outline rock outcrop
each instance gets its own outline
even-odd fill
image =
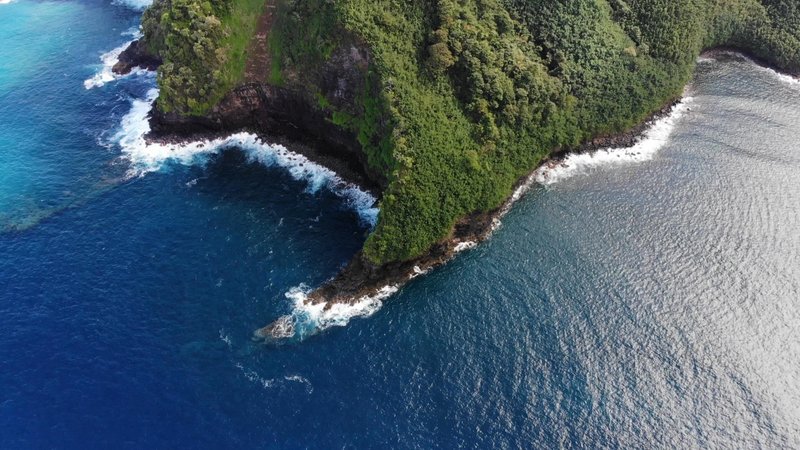
[[[370,167],[354,132],[332,123],[331,110],[350,112],[355,116],[358,107],[356,98],[366,86],[366,74],[369,64],[369,52],[354,45],[337,50],[312,81],[330,106],[321,107],[318,99],[311,95],[312,90],[300,85],[276,86],[265,83],[249,82],[233,89],[204,116],[189,116],[173,113],[164,113],[155,108],[151,113],[151,132],[148,138],[152,140],[180,140],[205,135],[231,133],[244,130],[254,132],[269,140],[290,146],[294,150],[334,170],[347,181],[355,182],[379,196],[387,182],[384,174]]]
[[[162,62],[160,58],[148,52],[146,46],[142,40],[135,40],[118,56],[118,62],[112,67],[112,71],[119,75],[125,75],[129,73],[135,68],[139,68],[147,70],[155,70],[160,66]]]

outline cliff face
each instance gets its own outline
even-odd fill
[[[156,70],[162,63],[161,58],[149,52],[141,40],[136,40],[129,45],[118,57],[118,62],[113,66],[112,71],[120,75],[126,75],[136,68],[148,70]]]
[[[207,134],[228,133],[241,130],[251,131],[264,136],[269,140],[288,144],[295,150],[331,168],[347,180],[356,183],[378,195],[386,185],[385,176],[369,167],[354,133],[333,124],[325,115],[312,106],[304,93],[258,83],[250,83],[236,88],[229,92],[206,116],[185,116],[175,113],[164,113],[154,109],[151,118],[151,139],[189,138]]]
[[[331,121],[330,107],[340,111],[358,111],[357,98],[367,87],[366,75],[370,64],[370,54],[364,46],[351,45],[336,50],[316,74],[317,85],[316,96],[302,86],[283,87],[261,82],[245,83],[227,92],[222,99],[203,115],[188,115],[175,111],[165,112],[158,108],[152,109],[150,139],[160,140],[187,139],[199,136],[247,130],[267,136],[271,139],[291,142],[296,149],[315,159],[320,159],[344,177],[378,194],[387,186],[386,174],[370,166],[355,132]],[[132,43],[121,55],[113,70],[119,74],[127,74],[136,67],[155,71],[162,63],[161,59],[147,51],[145,44],[140,40]],[[322,101],[330,108],[323,108],[318,104]]]
[[[223,0],[212,5],[194,0],[156,0],[143,19],[147,50],[165,61],[158,75],[161,92],[153,120],[154,137],[247,129],[309,143],[366,184],[383,193],[379,221],[360,254],[333,290],[319,290],[325,296],[360,292],[355,286],[393,274],[404,274],[425,259],[440,259],[452,253],[454,243],[484,234],[490,223],[483,219],[501,208],[518,181],[552,153],[576,148],[586,141],[602,145],[607,137],[628,130],[680,96],[702,49],[727,45],[742,49],[783,70],[795,73],[800,69],[800,7],[792,0],[425,0],[410,2],[387,0]],[[465,233],[465,216],[484,224]]]

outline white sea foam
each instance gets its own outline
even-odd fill
[[[776,78],[783,83],[794,86],[800,87],[800,80],[796,77],[786,74],[777,71],[769,67],[762,66],[750,58],[744,55],[739,55],[749,62],[757,66],[759,69],[768,73],[772,76]]]
[[[687,112],[692,101],[692,97],[686,97],[674,107],[670,114],[656,121],[649,128],[639,142],[628,148],[609,148],[587,153],[571,154],[561,161],[546,164],[534,172],[533,179],[543,185],[550,185],[579,174],[584,174],[596,168],[606,166],[641,162],[653,159],[659,150],[667,144],[678,120]],[[524,185],[513,195],[521,196],[529,186]]]
[[[355,210],[364,224],[374,226],[377,221],[378,210],[375,197],[355,185],[345,182],[333,171],[311,161],[302,155],[289,151],[285,147],[266,143],[252,133],[236,133],[224,138],[177,144],[149,143],[145,142],[145,136],[150,130],[148,116],[152,103],[159,93],[155,88],[148,92],[146,99],[133,100],[131,111],[123,117],[119,131],[112,138],[120,147],[124,156],[131,164],[129,176],[133,177],[160,170],[170,164],[176,163],[186,165],[203,164],[208,161],[209,157],[229,148],[237,148],[242,150],[250,160],[270,167],[275,166],[282,167],[296,180],[306,182],[308,193],[315,193],[324,187],[343,199],[347,206]]]
[[[748,56],[742,53],[734,51],[720,51],[709,57],[701,57],[697,59],[697,63],[706,63],[717,62],[715,56],[720,55],[730,56],[744,60],[751,64],[752,64],[762,71],[769,73],[772,76],[782,82],[787,84],[800,87],[800,78],[779,72],[769,67],[767,67],[759,63]]]
[[[289,383],[295,383],[304,385],[307,394],[313,393],[313,386],[308,379],[300,375],[295,374],[285,375],[279,378],[267,378],[263,377],[256,371],[251,369],[245,368],[243,364],[236,362],[235,367],[240,370],[243,375],[247,380],[260,385],[265,389],[270,389],[285,386]]]
[[[256,371],[250,369],[246,369],[241,363],[236,363],[235,367],[241,371],[245,378],[252,382],[262,385],[263,388],[268,389],[273,387],[275,383],[276,379],[269,379],[261,377]]]
[[[419,277],[419,276],[427,274],[430,270],[430,268],[426,269],[421,269],[420,267],[415,265],[413,268],[413,273],[409,275],[409,280]]]
[[[124,6],[139,11],[143,10],[152,4],[153,0],[114,0],[112,3],[119,6]]]
[[[139,28],[133,28],[121,34],[127,35],[133,38],[110,51],[105,53],[100,56],[101,63],[96,73],[88,79],[84,80],[84,86],[87,90],[104,86],[106,84],[124,77],[146,74],[152,74],[154,73],[140,68],[134,68],[129,74],[123,75],[119,75],[113,72],[113,67],[119,60],[120,54],[134,41],[142,37]]]
[[[219,336],[220,340],[226,344],[229,348],[232,347],[232,341],[229,335],[228,336],[224,329],[220,329],[219,332]]]
[[[294,304],[291,314],[281,317],[275,322],[276,326],[271,334],[272,338],[297,338],[302,339],[326,329],[336,326],[340,327],[348,324],[351,319],[359,317],[364,318],[369,317],[381,308],[385,299],[399,290],[396,286],[385,286],[372,296],[364,296],[350,303],[334,303],[329,306],[327,302],[313,303],[307,301],[307,296],[310,290],[305,284],[289,290],[285,295]]]
[[[287,375],[289,376],[284,376],[284,380],[305,385],[306,391],[309,394],[313,393],[313,386],[310,381],[306,378],[302,376],[298,375]]]
[[[477,245],[477,243],[472,241],[464,241],[466,242],[461,242],[456,245],[454,249],[454,253],[459,253],[463,251],[475,248]]]
[[[0,0],[0,5],[4,4],[8,4],[12,2],[14,0]]]
[[[534,173],[534,181],[544,185],[550,185],[601,166],[639,162],[651,160],[664,145],[668,142],[678,120],[687,112],[692,101],[692,97],[686,97],[677,105],[669,115],[655,122],[645,133],[642,139],[632,147],[624,148],[610,148],[588,153],[570,155],[560,162],[543,166]],[[785,83],[800,87],[800,79],[778,72],[771,68],[762,66],[744,54],[732,51],[718,52],[716,55],[730,55],[747,61]],[[717,61],[716,56],[707,57],[703,56],[696,59],[699,64],[713,63]],[[525,192],[530,186],[526,182],[514,195],[514,201]]]

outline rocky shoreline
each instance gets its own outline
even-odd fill
[[[162,63],[161,59],[153,55],[148,52],[145,45],[142,40],[136,40],[130,43],[127,48],[121,52],[116,63],[112,68],[113,72],[118,75],[127,75],[137,68],[147,70],[156,70]]]
[[[358,185],[379,198],[386,185],[386,179],[369,168],[356,137],[333,124],[303,92],[256,83],[248,83],[233,90],[205,117],[187,117],[151,112],[151,132],[146,138],[152,142],[180,143],[199,139],[214,138],[240,131],[252,131],[266,142],[277,143],[334,171],[346,181]],[[657,120],[669,115],[680,99],[673,99],[638,125],[622,133],[596,137],[576,149],[557,150],[530,173],[518,180],[510,197],[499,207],[487,212],[475,212],[458,221],[449,237],[433,246],[426,255],[411,260],[376,266],[367,261],[360,252],[334,277],[308,294],[305,300],[308,304],[323,304],[326,310],[337,304],[352,304],[379,295],[388,287],[398,288],[418,276],[446,263],[462,250],[473,247],[489,238],[511,206],[535,183],[535,174],[542,167],[558,167],[569,154],[592,152],[603,149],[632,147],[642,139],[645,131]],[[155,59],[147,54],[137,40],[123,54],[114,70],[130,70],[136,66],[154,69]],[[282,318],[254,332],[254,339],[269,341],[288,337],[290,325]],[[334,77],[346,86],[360,83],[357,71],[333,69],[327,76]],[[732,49],[713,49],[703,54],[712,56]]]
[[[346,267],[333,278],[309,294],[305,301],[315,303],[325,303],[326,309],[337,303],[355,303],[378,294],[388,286],[398,288],[415,278],[452,260],[460,251],[473,247],[486,240],[499,225],[501,219],[535,182],[535,175],[542,167],[555,168],[564,164],[564,159],[570,155],[594,152],[600,150],[632,147],[642,140],[646,131],[658,120],[670,115],[681,100],[677,98],[669,101],[660,109],[632,128],[617,134],[598,136],[584,143],[578,148],[557,150],[552,153],[526,176],[518,180],[514,187],[513,194],[499,207],[489,212],[474,213],[459,220],[450,237],[432,247],[426,255],[410,261],[393,263],[378,267],[372,266],[358,253]],[[799,79],[800,73],[787,73],[738,49],[720,47],[704,51],[701,56],[713,58],[728,55],[739,55],[763,66]],[[284,337],[286,323],[278,320],[254,332],[254,339],[269,341]]]
[[[217,138],[241,131],[253,132],[266,142],[281,144],[286,148],[334,171],[344,180],[357,185],[379,198],[387,181],[369,169],[354,134],[334,126],[303,92],[256,83],[248,83],[233,90],[205,117],[187,117],[151,111],[151,131],[146,138],[149,142],[178,143]],[[325,309],[340,303],[354,304],[365,298],[376,296],[388,286],[399,287],[418,276],[446,263],[462,250],[470,248],[487,239],[499,224],[499,220],[534,182],[534,172],[543,165],[558,165],[565,155],[577,152],[589,152],[604,148],[628,147],[634,145],[652,122],[670,113],[676,101],[671,102],[637,126],[623,133],[597,137],[577,148],[556,151],[536,169],[515,184],[513,194],[503,204],[491,211],[471,213],[457,222],[450,236],[432,247],[427,254],[412,260],[376,266],[367,261],[360,252],[334,277],[308,294],[305,301],[314,304],[325,304]],[[137,41],[124,51],[113,71],[129,71],[136,67],[155,69],[157,59],[147,54],[142,45]],[[254,332],[256,340],[272,340],[287,337],[287,322],[280,319]],[[326,74],[351,85],[360,82],[353,70]]]
[[[656,121],[670,114],[680,99],[670,102],[638,125],[622,133],[606,136],[599,136],[585,143],[580,148],[555,152],[542,162],[527,175],[519,179],[515,185],[512,194],[499,207],[487,212],[477,212],[464,217],[457,222],[450,237],[434,245],[427,254],[409,261],[397,262],[378,267],[372,265],[363,258],[360,252],[334,277],[308,294],[306,301],[317,304],[324,303],[326,309],[337,303],[346,303],[353,304],[377,295],[387,287],[398,288],[417,277],[450,261],[461,251],[472,248],[491,237],[492,233],[499,227],[501,219],[535,182],[535,175],[541,167],[555,167],[563,163],[563,158],[568,155],[578,153],[587,153],[603,149],[632,147],[642,139],[645,131]],[[270,341],[286,337],[288,327],[285,321],[280,319],[254,332],[254,339]]]
[[[721,57],[736,57],[743,58],[752,62],[757,65],[774,71],[780,74],[789,76],[800,81],[800,70],[796,71],[789,71],[776,65],[745,50],[734,47],[719,46],[719,47],[710,48],[703,51],[700,56],[706,58],[715,59]]]

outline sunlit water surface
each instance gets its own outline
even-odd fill
[[[361,213],[340,193],[254,159],[249,151],[230,150],[140,170],[117,142],[123,119],[154,85],[150,74],[103,82],[102,55],[129,40],[136,31],[139,4],[18,0],[0,5],[0,419],[0,448],[75,448],[466,447],[775,448],[800,446],[800,125],[800,86],[740,59],[700,62],[687,107],[664,147],[645,160],[581,166],[551,185],[535,187],[511,212],[491,240],[399,291],[376,314],[295,342],[269,348],[249,341],[253,330],[292,310],[285,293],[302,283],[312,287],[332,276],[362,244],[367,229]]]

